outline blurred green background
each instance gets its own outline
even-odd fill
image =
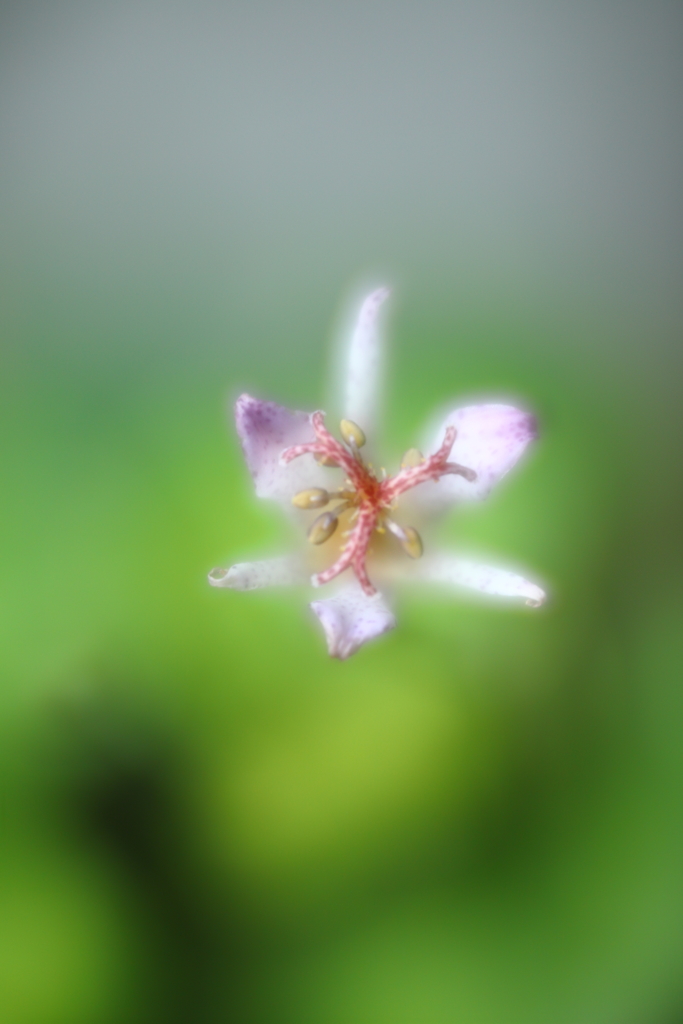
[[[340,1024],[672,1024],[683,1020],[683,721],[681,554],[681,6],[665,2],[357,2],[27,3],[0,7],[2,578],[0,728],[0,1020],[5,1024],[141,1024],[149,1022]],[[327,392],[331,345],[352,294],[377,283],[391,284],[385,444],[388,459],[413,443],[436,404],[483,395],[512,397],[539,413],[541,441],[487,504],[453,515],[443,537],[546,581],[552,600],[539,612],[412,592],[400,596],[398,630],[345,663],[331,662],[302,595],[212,591],[206,571],[289,541],[276,509],[255,502],[228,410],[241,389],[303,409],[319,408]]]

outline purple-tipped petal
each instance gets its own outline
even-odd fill
[[[380,308],[390,294],[388,288],[379,288],[366,297],[360,309],[357,322],[350,343],[348,353],[346,385],[344,404],[344,417],[360,425],[366,434],[373,434],[376,424],[376,418],[379,399],[381,364],[381,342],[377,326],[377,321]]]
[[[516,463],[531,440],[536,437],[536,422],[533,416],[512,406],[500,404],[485,404],[456,409],[449,414],[426,449],[426,453],[437,449],[442,442],[447,426],[455,426],[457,433],[449,460],[476,472],[476,479],[471,482],[461,475],[445,475],[435,482],[430,482],[416,489],[415,500],[426,510],[438,512],[459,501],[485,499],[494,486]]]
[[[244,591],[274,586],[288,586],[303,582],[307,578],[302,567],[295,558],[281,557],[262,561],[238,563],[228,569],[218,568],[212,570],[208,575],[209,583],[215,587]]]
[[[285,466],[280,465],[280,456],[285,448],[315,441],[315,434],[310,422],[310,414],[288,409],[275,403],[260,400],[243,393],[238,399],[235,406],[236,425],[246,461],[254,481],[257,496],[278,501],[290,508],[293,494],[305,489],[315,487],[328,487],[334,478],[330,476],[331,470],[319,465],[311,454],[305,454]]]
[[[358,585],[354,583],[348,585],[327,600],[311,602],[311,607],[321,623],[325,632],[329,655],[343,661],[356,652],[364,643],[377,637],[394,628],[396,620],[379,593],[370,597],[366,596]]]
[[[513,572],[482,564],[447,553],[430,556],[416,565],[411,577],[430,582],[473,589],[486,594],[509,598],[523,598],[529,606],[538,607],[546,600],[546,594],[538,585]]]

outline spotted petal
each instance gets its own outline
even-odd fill
[[[368,598],[356,582],[348,584],[329,599],[312,602],[311,607],[321,623],[325,632],[329,654],[341,660],[345,660],[357,651],[364,643],[377,637],[394,628],[396,623],[394,616],[379,593]]]
[[[320,466],[311,454],[305,454],[286,466],[280,464],[280,456],[285,448],[314,441],[315,434],[310,422],[310,414],[291,410],[271,402],[263,401],[244,394],[238,398],[235,408],[236,426],[247,464],[253,478],[257,496],[276,500],[291,508],[291,500],[294,494],[304,489],[314,487],[329,487],[331,481],[330,470]]]
[[[381,365],[381,341],[378,330],[377,321],[380,308],[390,293],[387,288],[379,288],[368,295],[362,304],[348,350],[346,385],[343,411],[344,417],[359,424],[365,433],[370,436],[375,432],[379,400]]]
[[[209,583],[215,587],[244,591],[274,586],[288,586],[303,582],[307,577],[303,567],[296,559],[289,557],[280,557],[272,559],[252,562],[237,563],[228,569],[217,568],[212,570],[208,576]]]
[[[411,578],[454,587],[463,587],[476,590],[486,594],[509,598],[523,598],[529,606],[538,607],[545,601],[546,594],[538,585],[513,572],[486,565],[448,553],[439,553],[411,565]]]
[[[415,489],[414,500],[426,511],[438,512],[459,501],[486,498],[495,484],[514,466],[531,440],[536,437],[536,424],[533,416],[512,406],[501,404],[483,404],[456,409],[450,412],[425,449],[426,453],[436,450],[443,440],[447,426],[454,426],[458,432],[448,461],[476,471],[476,479],[471,482],[462,475],[445,475],[437,481],[429,482]]]

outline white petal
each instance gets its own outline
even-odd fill
[[[227,569],[215,568],[208,575],[209,583],[215,587],[244,591],[273,586],[288,586],[303,582],[308,578],[298,560],[289,557],[282,557],[261,561],[238,563]]]
[[[443,441],[446,426],[455,426],[457,433],[449,460],[476,471],[477,477],[473,483],[458,475],[445,475],[435,482],[428,482],[415,489],[414,498],[423,508],[438,511],[462,500],[484,499],[493,487],[515,464],[529,443],[536,435],[536,424],[533,416],[512,406],[500,404],[485,404],[455,409],[449,414],[425,449],[426,455],[437,449]]]
[[[257,496],[276,500],[291,508],[291,500],[294,494],[304,489],[314,487],[328,487],[335,481],[330,469],[320,466],[311,454],[304,454],[285,466],[280,465],[280,456],[285,448],[315,441],[315,434],[310,422],[310,414],[291,410],[271,402],[263,401],[243,393],[238,399],[234,408],[237,429],[247,464],[253,478]]]
[[[388,288],[380,288],[369,294],[365,299],[361,307],[355,329],[350,342],[346,372],[346,389],[343,409],[344,417],[360,425],[366,434],[371,435],[375,429],[375,423],[379,401],[380,377],[382,366],[381,342],[377,326],[378,312],[389,294]]]
[[[411,567],[411,578],[431,582],[473,589],[487,594],[505,597],[517,597],[525,599],[529,606],[540,606],[545,600],[546,594],[538,585],[513,572],[486,565],[447,553],[442,553],[424,559]]]
[[[333,657],[343,660],[349,657],[368,641],[394,628],[396,623],[393,615],[379,593],[371,597],[365,595],[358,584],[354,582],[347,585],[333,596],[326,600],[312,602],[311,607],[323,626],[326,636],[329,654]]]

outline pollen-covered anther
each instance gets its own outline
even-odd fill
[[[321,508],[328,504],[331,500],[330,495],[327,490],[320,488],[310,488],[299,492],[292,497],[292,504],[299,508],[304,510]]]
[[[339,464],[330,456],[325,454],[317,453],[314,456],[316,462],[320,465],[327,467],[334,468],[338,468]]]
[[[420,535],[416,529],[411,527],[404,528],[405,538],[401,543],[404,550],[409,557],[413,559],[419,559],[423,553],[423,544]]]
[[[412,527],[402,527],[385,515],[384,524],[389,531],[398,539],[407,555],[414,559],[420,558],[423,553],[423,545],[421,537],[417,530]]]
[[[402,469],[409,468],[413,468],[418,466],[424,461],[424,457],[418,449],[413,447],[407,450],[403,456],[400,464]]]
[[[326,512],[316,518],[309,528],[307,536],[310,543],[316,545],[322,544],[328,540],[336,530],[338,525],[338,518],[336,514],[332,512]]]
[[[357,424],[350,420],[343,419],[340,424],[340,432],[343,439],[346,444],[353,449],[353,447],[360,448],[366,444],[366,437],[363,431]]]

